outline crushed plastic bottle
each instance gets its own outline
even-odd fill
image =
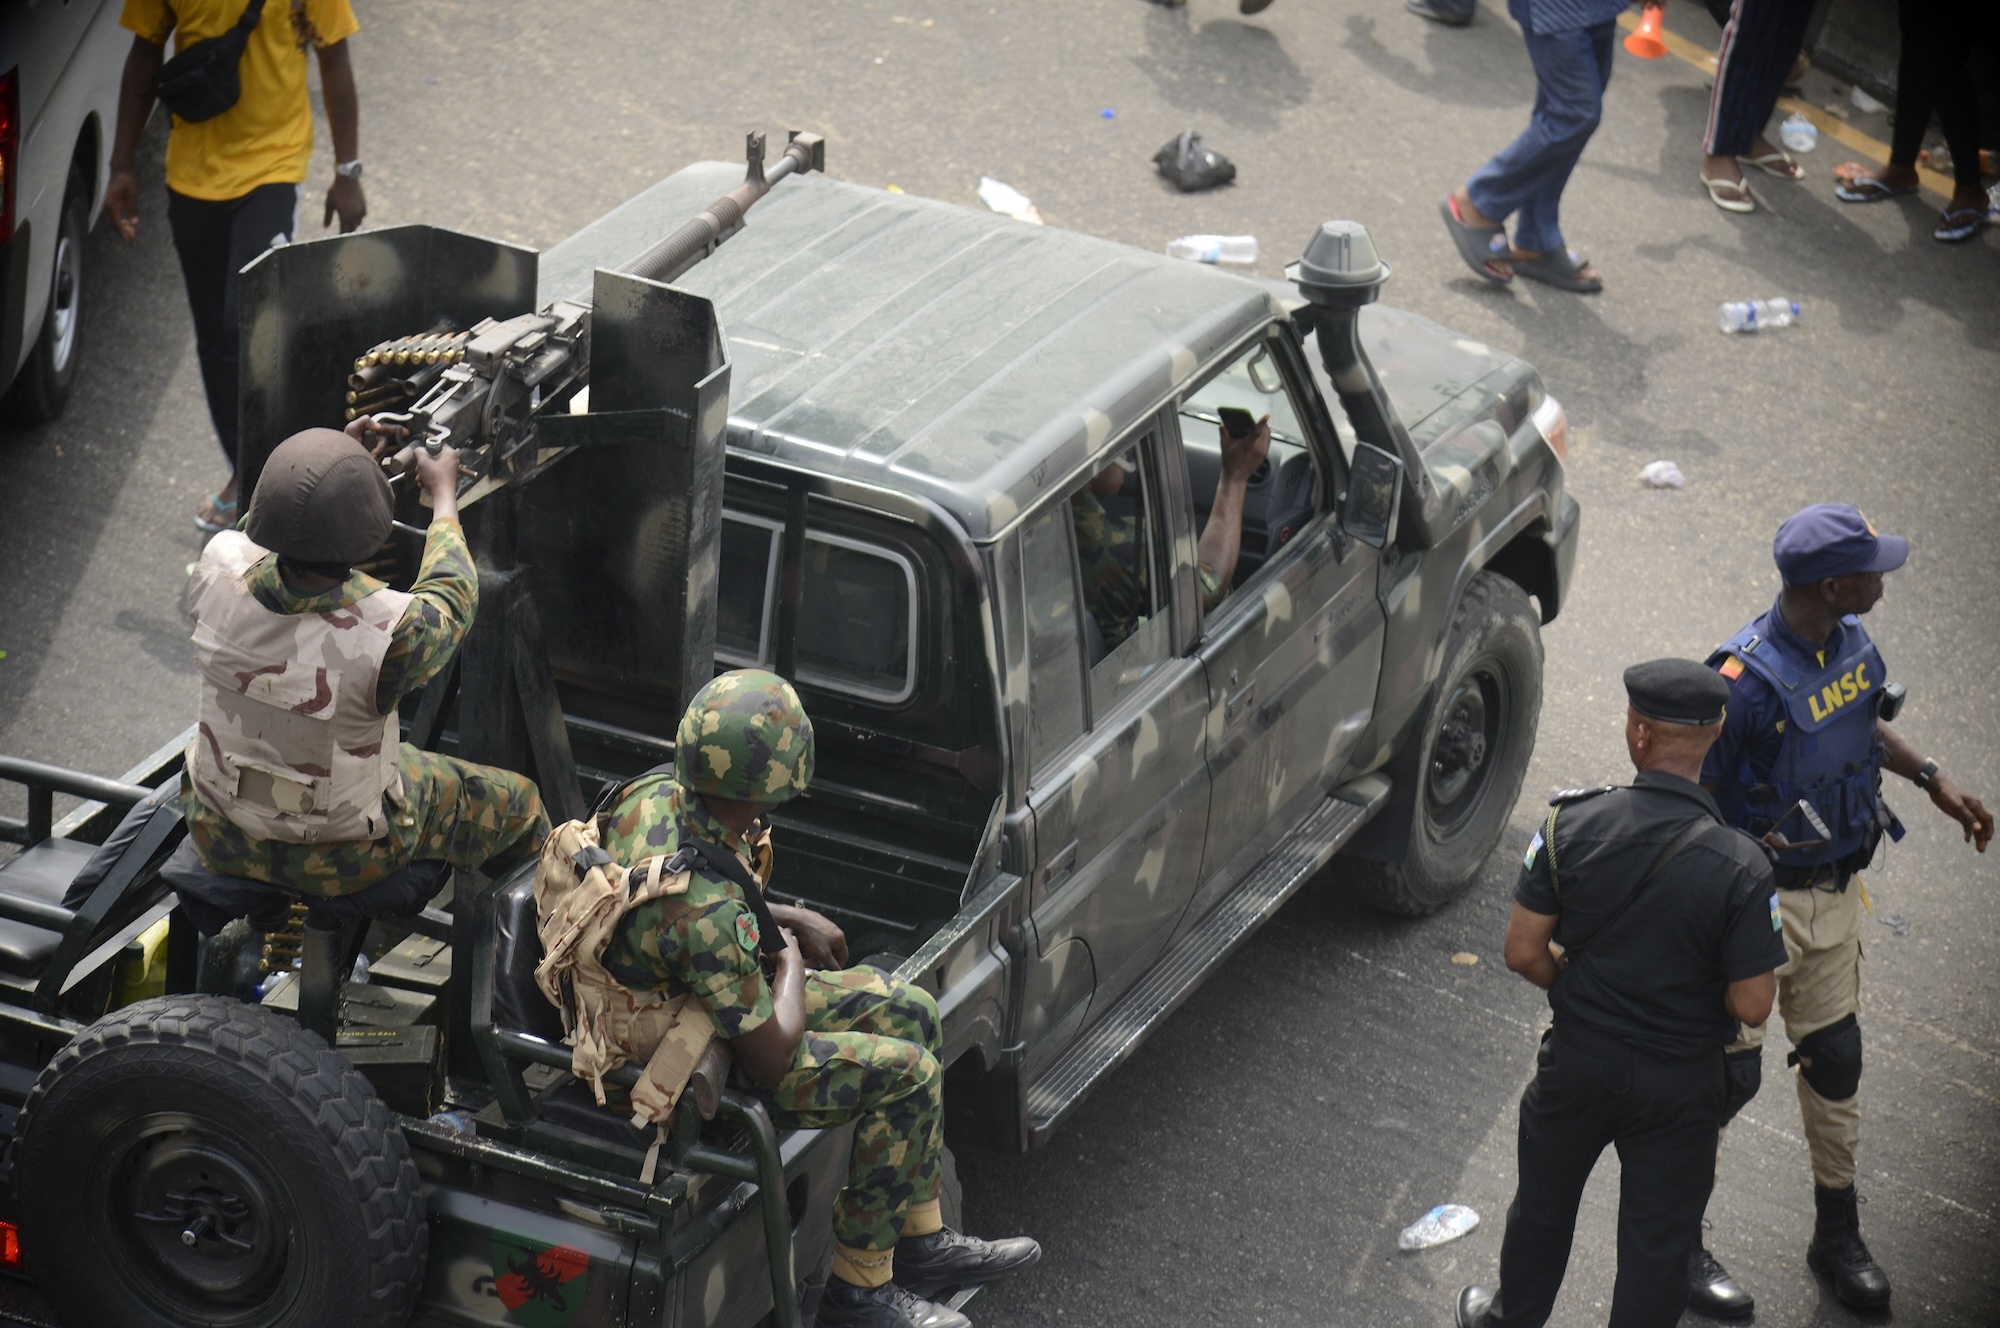
[[[1778,328],[1788,326],[1800,318],[1800,307],[1797,302],[1781,297],[1762,300],[1727,302],[1718,307],[1718,327],[1724,333],[1754,332],[1767,328]]]
[[[370,981],[371,964],[366,954],[357,955],[351,974],[351,982],[358,984],[366,984]]]
[[[1676,464],[1672,461],[1663,459],[1648,463],[1639,473],[1639,477],[1643,483],[1652,488],[1677,489],[1683,488],[1685,477]]]
[[[1255,236],[1190,235],[1171,240],[1165,248],[1168,255],[1185,260],[1208,263],[1253,264],[1259,258],[1259,246]]]
[[[1876,113],[1886,109],[1885,104],[1871,95],[1859,86],[1855,86],[1850,89],[1849,100],[1855,108],[1866,113]]]
[[[1428,1248],[1457,1239],[1475,1228],[1480,1220],[1476,1211],[1462,1204],[1446,1204],[1433,1208],[1415,1223],[1401,1232],[1398,1239],[1398,1249],[1409,1250]]]
[[[978,190],[978,197],[992,211],[1029,223],[1040,225],[1044,220],[1030,198],[1011,186],[994,178],[982,176]]]
[[[1816,147],[1818,132],[1817,126],[1803,114],[1793,113],[1780,124],[1780,137],[1784,148],[1794,152],[1811,152]]]
[[[471,1113],[460,1110],[440,1110],[429,1117],[429,1123],[443,1127],[465,1135],[476,1135],[477,1130],[476,1124]]]

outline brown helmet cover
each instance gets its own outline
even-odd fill
[[[394,517],[391,487],[377,462],[350,435],[328,428],[311,428],[290,436],[271,452],[262,471],[248,511],[246,533],[254,543],[296,561],[329,564],[352,564],[376,554],[390,534]]]

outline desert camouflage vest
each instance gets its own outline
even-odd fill
[[[689,886],[689,871],[671,869],[663,856],[645,859],[628,869],[616,863],[600,845],[596,821],[570,821],[556,828],[544,843],[534,885],[543,958],[534,975],[539,988],[561,1012],[576,1078],[592,1084],[599,1105],[606,1105],[603,1076],[631,1061],[646,1067],[631,1095],[634,1125],[659,1124],[671,1114],[715,1032],[705,1006],[694,996],[625,988],[601,962],[620,921],[634,908],[661,900],[667,921],[679,915],[677,905]]]
[[[374,840],[387,830],[384,793],[400,798],[397,718],[376,711],[378,678],[394,631],[412,597],[389,589],[378,590],[345,609],[299,614],[280,614],[260,604],[246,583],[246,573],[269,552],[232,530],[209,541],[187,591],[194,652],[203,680],[198,730],[187,756],[188,772],[200,797],[250,836],[291,843]]]

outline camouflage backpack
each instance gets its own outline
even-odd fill
[[[561,1011],[575,1076],[592,1084],[599,1105],[606,1104],[603,1076],[631,1061],[646,1066],[631,1096],[634,1127],[663,1123],[673,1110],[715,1033],[705,1007],[693,996],[626,988],[603,967],[602,957],[620,920],[632,909],[655,900],[666,902],[668,919],[678,915],[674,905],[690,884],[687,870],[656,855],[625,868],[600,847],[598,825],[593,821],[570,821],[553,830],[544,844],[534,885],[543,958],[534,975],[541,990]]]

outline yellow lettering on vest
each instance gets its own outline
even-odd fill
[[[1869,690],[1871,685],[1865,676],[1866,664],[1856,665],[1852,675],[1859,690],[1864,691]]]
[[[1808,703],[1810,712],[1814,721],[1818,722],[1824,720],[1831,710],[1823,711],[1820,704],[1820,697],[1816,695],[1808,695]]]
[[[1829,715],[1839,708],[1843,704],[1839,682],[1835,681],[1824,686],[1821,693],[1821,698],[1825,703],[1825,713]]]
[[[1854,700],[1858,693],[1854,672],[1851,671],[1840,679],[1839,683],[1843,704]]]

